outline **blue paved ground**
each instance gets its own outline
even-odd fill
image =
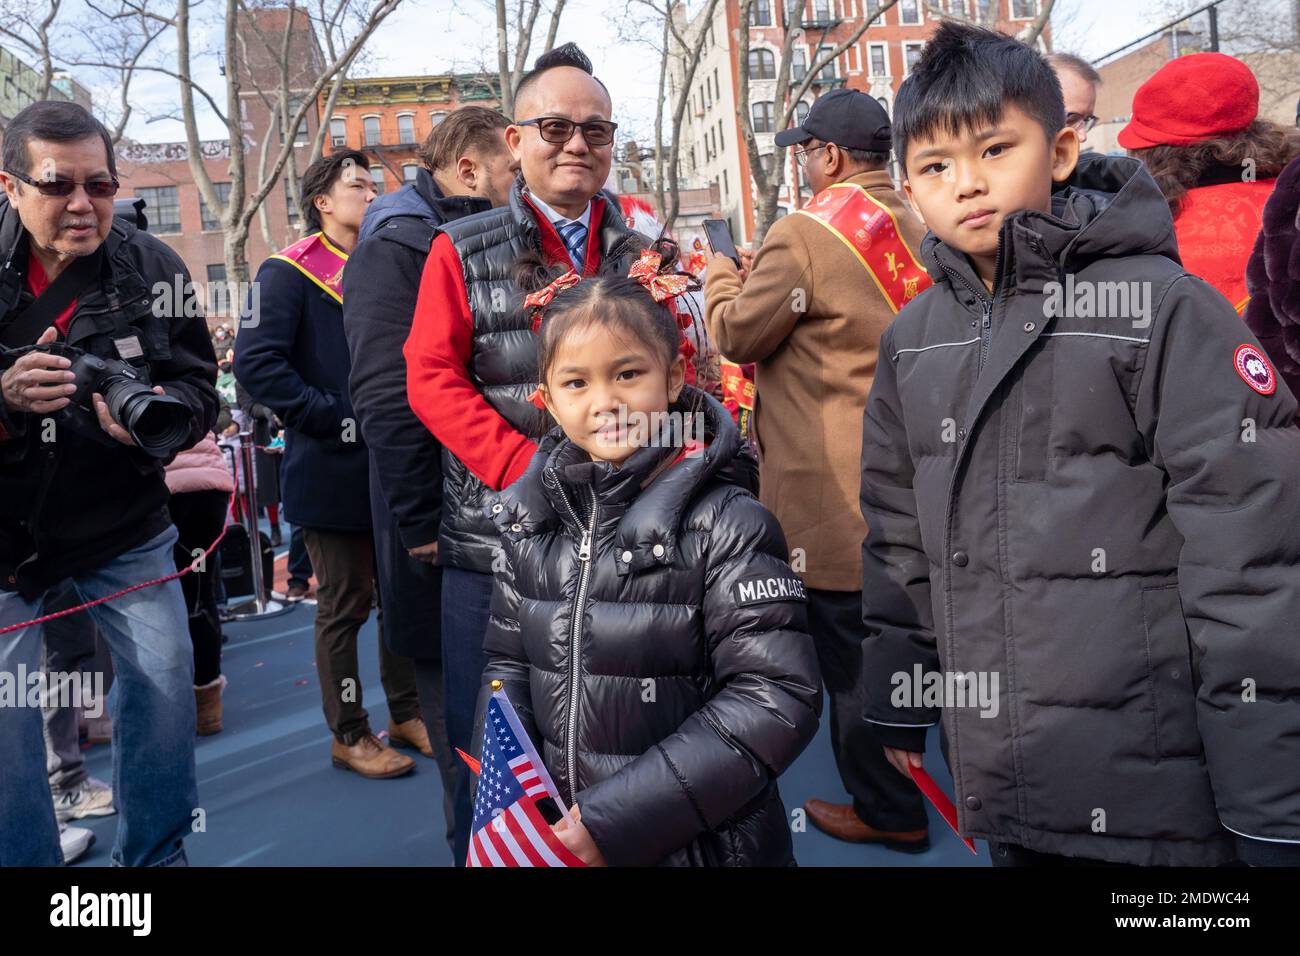
[[[206,812],[206,831],[186,839],[191,863],[208,866],[409,866],[450,865],[450,852],[442,837],[440,780],[432,761],[417,756],[417,773],[398,780],[370,781],[330,766],[329,735],[322,718],[314,664],[312,632],[314,605],[298,605],[290,613],[268,620],[225,625],[231,641],[224,647],[223,669],[230,682],[225,698],[225,731],[197,742],[200,805]],[[910,855],[838,842],[811,827],[795,836],[796,856],[803,866],[988,866],[986,847],[974,857],[931,810],[932,848],[924,854]],[[780,782],[787,809],[798,807],[808,798],[847,800],[835,770],[825,720],[815,740]],[[379,682],[374,618],[360,635],[363,695],[376,731],[387,726],[387,714]],[[107,865],[117,817],[78,823],[92,827],[99,839],[78,865]],[[111,749],[103,744],[86,751],[92,775],[111,781]],[[952,787],[932,732],[925,763],[950,795]]]

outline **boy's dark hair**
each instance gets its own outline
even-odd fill
[[[302,213],[310,231],[319,231],[322,227],[319,212],[313,203],[315,198],[328,192],[346,169],[358,167],[368,170],[370,159],[362,152],[355,150],[344,150],[320,158],[311,164],[303,174],[300,187]]]
[[[1050,65],[1034,49],[1002,33],[945,19],[926,44],[920,60],[900,88],[895,104],[892,132],[894,151],[906,176],[906,149],[911,138],[930,136],[941,130],[955,135],[972,128],[996,123],[1008,104],[1016,105],[1041,125],[1049,142],[1065,126],[1065,111],[1060,83]]]
[[[559,292],[545,308],[539,333],[539,381],[544,384],[560,343],[571,330],[591,323],[614,328],[646,344],[659,353],[666,366],[670,366],[679,352],[680,332],[671,301],[659,304],[638,280],[626,276],[624,268],[610,274],[584,278],[575,285]],[[544,265],[539,257],[524,254],[514,265],[514,280],[525,294],[541,288],[567,270]],[[662,255],[660,274],[676,273],[677,246],[669,240],[658,240],[649,247]]]
[[[589,58],[576,44],[568,42],[538,57],[533,66],[521,79],[515,91],[515,102],[518,103],[527,88],[531,87],[545,72],[558,67],[572,67],[588,74],[608,93],[608,89],[603,82],[594,76],[593,66]]]
[[[4,129],[3,153],[0,159],[4,169],[26,174],[30,172],[31,160],[28,144],[33,139],[65,143],[98,136],[103,141],[107,157],[107,169],[113,178],[117,178],[115,154],[110,135],[104,125],[79,104],[65,101],[46,100],[33,103],[20,111]]]
[[[486,157],[506,149],[500,131],[510,126],[509,120],[497,111],[486,107],[467,106],[456,109],[434,128],[421,146],[420,156],[426,167],[432,170],[450,169],[468,152],[477,152]]]

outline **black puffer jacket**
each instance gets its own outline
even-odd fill
[[[512,188],[509,205],[458,220],[441,228],[451,239],[462,264],[473,325],[473,342],[469,373],[486,400],[521,434],[539,439],[553,424],[548,413],[528,401],[537,386],[537,341],[529,314],[523,308],[523,295],[512,278],[516,262],[526,249],[540,249],[539,227],[524,197],[522,177]],[[450,452],[443,449],[444,485],[443,518],[439,536],[439,558],[443,564],[484,573],[491,571],[491,556],[496,547],[496,532],[482,511],[489,489]],[[651,241],[627,228],[617,202],[602,194],[603,214],[598,225],[602,258],[599,273],[626,272],[634,258]]]
[[[1260,348],[1225,298],[1179,266],[1167,204],[1138,160],[1103,157],[1082,162],[1070,186],[1054,198],[1053,215],[1028,210],[1008,217],[1002,226],[998,274],[990,297],[964,256],[929,235],[922,247],[934,285],[903,310],[885,335],[864,421],[862,505],[869,529],[863,552],[867,712],[883,742],[917,751],[939,710],[915,688],[914,669],[953,675],[943,717],[962,833],[1050,853],[1146,865],[1215,865],[1271,848],[1300,849],[1300,436],[1292,421],[1297,402],[1283,383],[1251,382],[1240,358]],[[1233,832],[1254,838],[1234,848]]]
[[[485,648],[489,656],[477,723],[481,726],[490,681],[501,679],[565,800],[578,802],[583,821],[609,865],[785,865],[793,861],[790,827],[775,781],[815,735],[821,704],[821,680],[806,624],[804,588],[787,564],[787,548],[778,523],[751,494],[756,471],[727,412],[714,400],[689,390],[703,405],[711,441],[705,453],[674,463],[642,491],[642,485],[675,449],[643,448],[618,469],[592,462],[557,429],[543,440],[527,471],[488,508],[504,541]],[[579,553],[591,526],[589,561]]]

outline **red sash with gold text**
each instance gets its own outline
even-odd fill
[[[329,242],[320,231],[306,236],[270,257],[288,262],[297,268],[312,281],[326,291],[341,305],[342,299],[341,285],[344,267],[348,256]]]
[[[894,314],[932,284],[927,272],[903,239],[893,212],[861,187],[851,183],[836,183],[819,192],[808,205],[797,211],[826,228],[849,248],[871,276]]]

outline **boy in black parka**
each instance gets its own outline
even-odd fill
[[[893,133],[909,196],[931,231],[921,249],[935,285],[902,311],[882,340],[881,361],[864,418],[862,506],[869,530],[863,549],[867,713],[901,773],[920,763],[925,727],[943,718],[962,834],[991,841],[995,864],[1061,862],[1061,858],[1136,864],[1215,865],[1231,861],[1288,863],[1300,854],[1300,432],[1292,425],[1296,401],[1226,299],[1180,267],[1171,220],[1158,188],[1136,159],[1078,156],[1077,134],[1065,124],[1059,83],[1040,55],[1007,36],[945,22],[898,95]]]

